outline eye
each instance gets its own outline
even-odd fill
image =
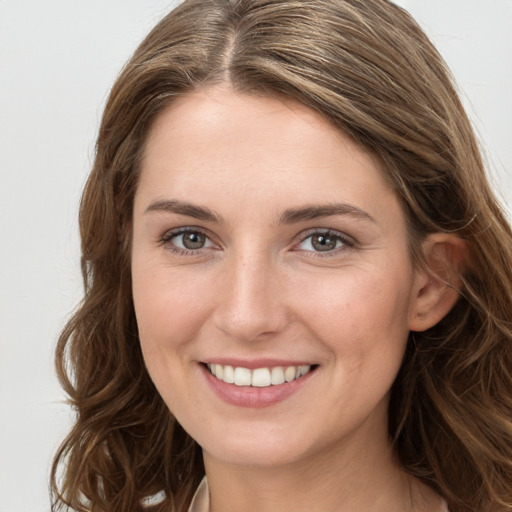
[[[203,233],[197,232],[187,232],[182,234],[176,235],[172,238],[173,243],[178,247],[185,249],[193,250],[200,249],[204,247],[208,239]]]
[[[214,247],[213,243],[205,233],[199,230],[190,228],[186,228],[168,232],[162,237],[161,242],[164,244],[168,245],[171,250],[182,254],[186,254],[206,248]]]
[[[302,240],[298,246],[297,245],[298,250],[311,251],[321,253],[333,252],[345,246],[353,246],[353,243],[346,237],[339,233],[328,230],[326,231],[319,231],[312,233]]]

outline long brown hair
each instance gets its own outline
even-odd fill
[[[145,511],[150,497],[159,502],[152,510],[185,510],[204,471],[200,449],[175,420],[153,386],[143,363],[131,295],[130,261],[131,213],[145,139],[155,117],[179,95],[214,82],[228,82],[236,91],[264,95],[286,95],[318,111],[378,158],[403,205],[409,224],[411,256],[415,264],[422,265],[421,240],[431,232],[455,233],[466,241],[471,261],[462,276],[461,297],[450,313],[431,330],[410,335],[407,352],[392,391],[388,428],[404,469],[436,489],[446,499],[452,512],[512,511],[512,231],[489,187],[475,138],[442,58],[408,13],[386,0],[187,0],[155,26],[122,71],[108,98],[98,138],[95,162],[83,194],[80,215],[85,298],[59,338],[56,358],[58,374],[77,416],[75,425],[55,456],[52,473],[53,511],[67,507],[79,511]]]

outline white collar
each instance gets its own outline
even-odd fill
[[[192,499],[188,512],[209,512],[209,490],[207,481],[205,476],[200,483]]]

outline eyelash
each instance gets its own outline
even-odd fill
[[[341,247],[336,247],[332,250],[324,251],[305,250],[299,248],[295,250],[309,253],[310,257],[322,258],[335,256],[341,253],[354,248],[356,244],[354,239],[340,232],[330,229],[315,229],[315,230],[308,232],[295,247],[299,246],[307,240],[310,239],[316,235],[321,235],[326,238],[335,240],[336,242],[341,242]]]
[[[344,251],[355,248],[356,242],[352,238],[340,232],[329,229],[316,229],[308,232],[294,247],[293,250],[299,252],[308,253],[310,257],[323,258],[337,255],[342,251]],[[193,256],[198,255],[201,250],[206,248],[202,247],[197,249],[186,249],[178,247],[172,243],[172,240],[189,233],[201,235],[213,245],[211,239],[203,229],[192,227],[187,227],[169,231],[160,238],[159,243],[162,245],[166,245],[171,252],[180,256]],[[316,235],[321,235],[329,239],[333,239],[337,242],[341,242],[342,247],[336,247],[332,250],[322,251],[308,250],[296,248]]]
[[[168,231],[160,238],[159,243],[162,245],[166,245],[171,252],[177,255],[182,256],[193,256],[198,255],[198,251],[205,248],[204,247],[197,249],[186,249],[178,247],[172,243],[172,240],[189,233],[202,235],[206,239],[211,242],[211,239],[206,232],[202,229],[197,228],[193,227],[188,227],[175,230]]]

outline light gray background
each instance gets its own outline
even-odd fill
[[[108,90],[124,62],[147,31],[175,2],[167,0],[0,0],[0,512],[48,512],[47,474],[52,455],[69,426],[71,417],[53,373],[53,351],[59,331],[81,295],[81,281],[78,269],[79,256],[76,218],[80,192],[91,164],[97,127]],[[432,37],[453,71],[463,92],[464,101],[476,126],[490,163],[493,182],[510,211],[512,198],[512,0],[401,0]]]

